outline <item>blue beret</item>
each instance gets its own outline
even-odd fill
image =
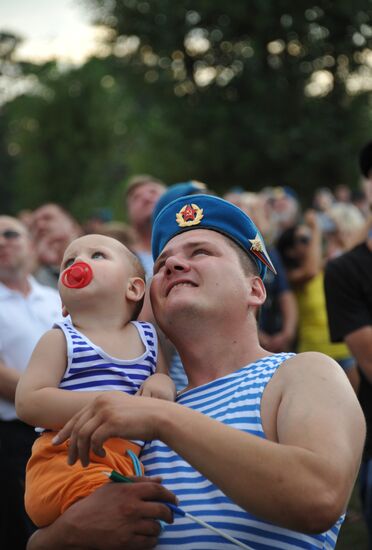
[[[153,224],[152,243],[152,253],[155,261],[164,247],[172,238],[181,233],[194,229],[207,229],[216,231],[232,239],[255,261],[259,269],[260,278],[264,278],[267,267],[276,273],[275,269],[266,250],[262,236],[253,222],[242,210],[231,203],[215,196],[199,194],[180,197],[166,205],[158,214]]]
[[[153,216],[153,220],[155,220],[160,211],[169,203],[175,200],[180,197],[194,194],[198,194],[203,193],[206,188],[205,184],[201,182],[192,180],[186,182],[176,183],[168,187],[165,193],[161,195],[154,209]]]

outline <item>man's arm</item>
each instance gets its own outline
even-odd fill
[[[66,367],[67,346],[63,332],[58,329],[52,329],[42,336],[35,348],[26,371],[21,375],[16,392],[15,401],[17,414],[22,421],[34,426],[40,426],[50,429],[58,429],[62,426],[78,411],[87,404],[93,401],[100,392],[70,391],[58,388]]]
[[[83,464],[89,463],[89,447],[97,454],[102,454],[102,444],[108,437],[117,436],[127,438],[161,439],[215,484],[236,503],[251,513],[281,526],[304,532],[321,532],[330,528],[345,510],[358,471],[365,433],[364,418],[354,393],[345,375],[335,362],[322,354],[306,353],[291,359],[281,367],[265,391],[271,393],[275,388],[278,406],[272,413],[275,425],[272,440],[265,440],[230,427],[197,412],[174,403],[146,398],[133,398],[129,405],[118,396],[102,396],[72,419],[60,433],[60,440],[70,437],[70,464],[80,456]],[[270,411],[270,400],[264,407]]]
[[[346,335],[344,339],[345,342],[360,368],[370,383],[372,383],[372,324],[358,329]]]
[[[27,546],[27,550],[80,550],[84,549],[105,550],[143,550],[155,547],[160,530],[160,526],[154,517],[172,524],[172,512],[162,503],[167,502],[176,503],[174,495],[160,485],[160,479],[136,478],[136,482],[132,484],[119,484],[109,483],[96,490],[89,496],[72,505],[67,511],[48,527],[38,530],[30,539]]]
[[[0,397],[14,403],[17,384],[19,380],[20,374],[16,369],[8,367],[6,365],[4,362],[0,361]]]
[[[372,315],[369,296],[366,290],[367,286],[363,285],[362,278],[358,273],[358,264],[355,264],[355,258],[349,253],[328,263],[326,267],[324,283],[328,317],[331,340],[335,342],[344,341],[368,380],[372,383]]]

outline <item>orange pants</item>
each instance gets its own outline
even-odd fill
[[[35,442],[32,449],[32,455],[27,465],[26,474],[25,506],[28,514],[32,520],[39,528],[50,524],[75,502],[87,496],[108,481],[108,478],[101,472],[115,470],[124,475],[134,475],[132,460],[125,454],[127,449],[131,449],[138,457],[140,449],[139,445],[117,438],[113,438],[106,441],[104,447],[107,455],[102,458],[92,453],[91,458],[92,462],[84,469],[79,462],[70,467],[67,463],[68,443],[65,442],[57,446],[52,445],[51,441],[56,432],[44,432]]]

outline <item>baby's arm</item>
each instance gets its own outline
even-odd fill
[[[137,394],[138,395],[163,399],[171,401],[175,401],[176,395],[176,389],[174,384],[168,373],[168,367],[162,350],[159,343],[158,350],[158,357],[157,361],[156,372],[146,380],[145,380]]]
[[[64,333],[59,329],[52,329],[42,336],[35,348],[26,371],[22,374],[17,387],[15,401],[17,414],[21,420],[31,425],[43,427],[49,429],[59,429],[77,412],[83,407],[95,399],[101,392],[71,391],[57,388],[66,369],[67,357],[67,348]]]

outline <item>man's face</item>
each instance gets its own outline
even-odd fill
[[[23,271],[27,271],[33,260],[33,256],[31,242],[26,229],[19,221],[14,218],[6,216],[0,216],[0,278],[4,279]]]
[[[175,320],[184,319],[186,325],[196,319],[206,318],[213,316],[226,322],[231,311],[239,312],[245,317],[247,310],[247,298],[248,290],[247,277],[244,273],[236,252],[230,245],[226,237],[214,231],[196,229],[178,235],[169,241],[156,261],[154,267],[154,272],[150,292],[153,309],[160,327],[166,332],[170,329]]]
[[[152,214],[156,204],[160,197],[165,191],[164,185],[154,182],[146,182],[135,187],[129,194],[127,198],[127,207],[130,220],[134,227],[141,227],[152,222]]]
[[[38,259],[42,264],[55,266],[60,264],[66,246],[77,236],[78,232],[77,227],[73,220],[68,216],[57,205],[51,204],[47,204],[37,209],[33,215],[32,226],[32,234],[35,241]]]

